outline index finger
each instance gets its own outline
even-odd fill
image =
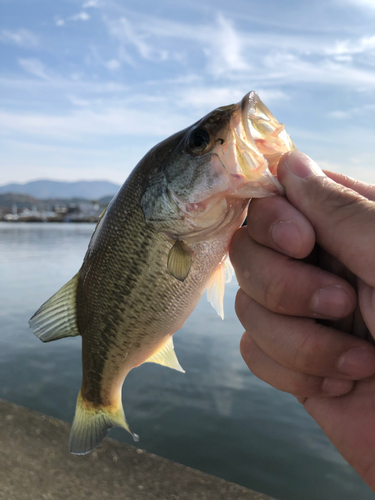
[[[366,183],[355,179],[343,174],[336,172],[325,170],[324,169],[324,173],[331,179],[337,183],[342,185],[355,191],[361,195],[372,201],[375,201],[375,185]]]
[[[375,240],[375,203],[351,189],[338,184],[326,176],[316,164],[304,154],[297,152],[292,152],[281,159],[278,168],[279,180],[285,187],[288,200],[309,220],[314,229],[317,243],[326,251],[336,258],[357,276],[370,285],[375,287],[375,260],[374,256]]]

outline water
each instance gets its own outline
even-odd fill
[[[238,345],[243,330],[235,315],[233,307],[237,285],[233,282],[227,286],[225,302],[225,322],[220,319],[204,297],[185,325],[174,337],[176,351],[186,375],[154,364],[146,364],[132,371],[124,383],[123,400],[128,421],[133,431],[140,435],[140,443],[134,443],[130,435],[119,429],[111,430],[111,436],[151,452],[265,493],[282,500],[332,500],[373,499],[374,495],[328,441],[321,430],[292,396],[277,391],[260,381],[249,372],[240,355]],[[39,306],[76,273],[80,266],[93,228],[92,224],[17,224],[0,223],[0,397],[67,421],[72,421],[76,398],[81,382],[80,338],[72,338],[43,345],[28,329],[27,321]]]

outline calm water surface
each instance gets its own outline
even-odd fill
[[[176,352],[187,374],[182,374],[154,364],[146,364],[132,371],[124,383],[123,398],[127,419],[133,431],[140,435],[138,446],[151,452],[265,493],[282,500],[333,500],[374,499],[373,494],[327,440],[319,428],[292,396],[276,391],[260,381],[249,372],[240,355],[238,345],[243,330],[235,315],[233,306],[237,285],[233,282],[227,286],[225,302],[225,322],[220,319],[204,297],[185,325],[174,337]],[[46,344],[41,343],[28,328],[27,321],[39,306],[73,276],[80,267],[94,224],[14,224],[0,223],[0,397],[67,421],[72,421],[76,399],[81,383],[81,345],[79,337]],[[114,429],[109,434],[116,439],[135,444],[125,431]]]

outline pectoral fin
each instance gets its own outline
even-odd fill
[[[174,369],[183,373],[185,373],[178,360],[175,352],[172,337],[171,337],[165,345],[144,362],[153,362]]]
[[[210,281],[209,285],[207,289],[207,298],[215,310],[222,319],[224,319],[224,309],[223,304],[225,288],[225,283],[230,282],[234,274],[234,271],[228,256],[219,264]]]
[[[190,270],[192,262],[192,255],[183,242],[178,240],[171,249],[169,253],[167,264],[168,270],[175,278],[182,282],[186,279]]]

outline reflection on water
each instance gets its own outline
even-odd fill
[[[148,363],[130,373],[124,385],[123,398],[127,418],[132,430],[140,435],[138,447],[284,500],[332,500],[373,499],[373,494],[330,444],[322,432],[293,397],[275,390],[253,377],[240,357],[238,345],[242,330],[233,309],[236,286],[234,282],[227,286],[224,323],[217,315],[204,297],[185,325],[175,336],[175,348],[186,375]],[[75,274],[80,266],[94,225],[88,224],[0,224],[0,397],[68,421],[72,420],[81,379],[80,340],[74,337],[43,345],[28,329],[27,321],[39,306]],[[113,429],[110,436],[134,445],[131,436],[121,429]]]

